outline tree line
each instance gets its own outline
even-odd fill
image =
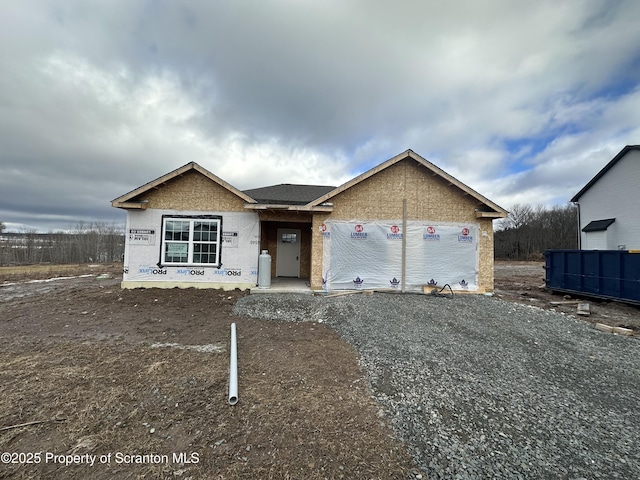
[[[539,260],[543,258],[543,252],[548,249],[578,249],[578,214],[577,207],[573,204],[548,208],[541,205],[533,206],[526,204],[515,204],[509,210],[509,215],[497,223],[494,236],[495,252],[495,257],[499,259],[522,260]]]
[[[101,263],[121,261],[124,253],[124,231],[121,225],[99,222],[87,223],[81,222],[66,232],[44,233],[38,233],[32,230],[27,230],[17,233],[4,233],[4,225],[0,222],[0,265],[19,265],[45,263],[65,264],[70,263]]]

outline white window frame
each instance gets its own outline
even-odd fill
[[[160,264],[170,266],[189,266],[218,267],[221,265],[222,227],[222,218],[218,216],[205,215],[201,216],[192,216],[168,215],[162,217],[162,238],[160,256]],[[195,250],[197,245],[215,245],[215,262],[195,262],[194,259]],[[216,232],[214,240],[197,240],[196,236],[195,226],[199,223],[216,224]],[[179,245],[184,245],[186,248],[186,261],[174,261],[169,258],[168,249],[168,244]],[[182,230],[183,234],[181,239],[167,238],[167,225],[173,226],[173,222],[181,222],[188,225],[188,230]],[[174,232],[178,234],[180,230]]]

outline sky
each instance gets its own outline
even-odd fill
[[[409,148],[506,209],[515,204],[563,205],[627,144],[640,144],[640,3],[636,0],[481,0],[384,0],[103,0],[22,0],[1,2],[0,11],[0,220],[11,231],[59,231],[94,222],[124,224],[126,211],[110,207],[114,199],[193,160],[241,190],[282,183],[338,185]]]

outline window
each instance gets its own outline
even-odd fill
[[[295,233],[282,233],[281,236],[281,243],[296,243],[297,239],[297,234]]]
[[[163,217],[163,239],[161,249],[161,263],[169,265],[188,265],[219,266],[220,258],[221,218],[213,216],[192,218],[186,217]]]

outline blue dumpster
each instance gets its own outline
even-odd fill
[[[580,294],[588,296],[622,301],[628,303],[640,304],[640,250],[546,250],[545,255],[545,281],[547,288],[556,291]]]

